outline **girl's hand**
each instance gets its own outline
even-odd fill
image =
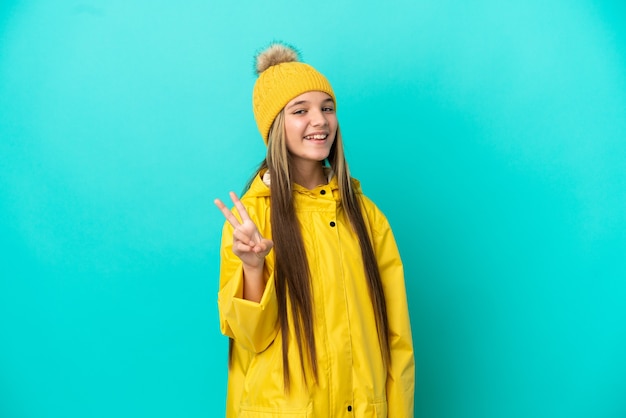
[[[234,227],[233,238],[233,243],[232,247],[234,254],[238,256],[247,267],[256,268],[263,267],[265,258],[273,246],[273,242],[262,237],[257,227],[250,218],[245,208],[234,192],[230,192],[230,196],[241,219],[241,223],[220,199],[215,199],[214,203],[220,210],[226,219]]]

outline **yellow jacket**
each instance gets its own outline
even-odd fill
[[[379,345],[374,314],[365,277],[359,245],[341,205],[336,181],[334,177],[328,184],[309,190],[294,184],[294,199],[310,267],[313,298],[315,334],[319,372],[317,385],[302,378],[301,363],[295,338],[290,338],[288,352],[291,383],[289,395],[283,389],[282,354],[273,271],[274,261],[272,251],[266,259],[266,289],[259,304],[242,299],[242,263],[232,252],[232,226],[225,222],[222,239],[219,302],[221,332],[234,340],[232,358],[229,374],[226,416],[252,418],[348,417],[413,418],[414,386],[414,358],[402,263],[388,221],[371,200],[363,196],[364,216],[369,229],[383,282],[390,330],[391,361],[390,370],[385,370]],[[269,187],[258,176],[241,200],[263,236],[271,239]],[[355,186],[360,194],[360,186],[355,180]]]

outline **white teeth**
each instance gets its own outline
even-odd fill
[[[307,139],[322,140],[326,138],[328,136],[326,135],[312,135],[304,137]]]

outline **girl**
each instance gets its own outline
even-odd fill
[[[257,79],[253,92],[253,109],[257,125],[267,146],[266,157],[248,185],[242,200],[230,192],[234,207],[232,212],[217,198],[215,203],[226,218],[222,236],[220,282],[218,301],[222,332],[231,339],[227,405],[227,417],[317,417],[375,417],[408,418],[413,416],[414,359],[402,264],[388,221],[376,206],[362,194],[359,182],[350,177],[337,120],[335,95],[327,79],[312,67],[299,61],[297,52],[284,44],[274,44],[257,56]]]

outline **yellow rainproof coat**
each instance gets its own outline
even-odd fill
[[[232,253],[232,226],[226,221],[223,231],[221,255],[220,286],[218,301],[222,333],[234,340],[232,358],[229,374],[226,416],[230,418],[370,417],[412,418],[414,397],[414,358],[402,263],[387,219],[369,199],[362,195],[365,222],[369,229],[383,282],[390,331],[391,361],[389,370],[385,369],[379,344],[374,313],[369,294],[358,241],[341,206],[336,178],[332,178],[328,184],[309,190],[294,184],[294,198],[310,269],[313,296],[314,326],[319,372],[317,384],[302,376],[301,363],[295,336],[289,333],[288,353],[291,382],[290,392],[286,394],[283,387],[282,340],[279,328],[273,270],[273,251],[266,258],[266,288],[259,304],[242,299],[243,270],[241,260]],[[263,180],[259,175],[241,200],[263,236],[271,240],[269,179],[267,173]],[[355,180],[354,185],[360,194],[360,186]]]

